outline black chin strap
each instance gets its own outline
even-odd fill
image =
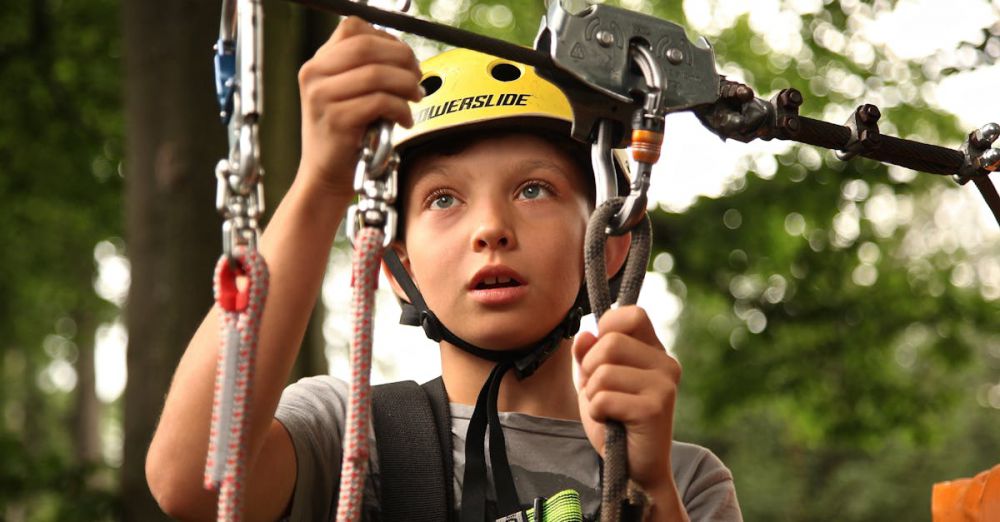
[[[497,351],[480,348],[460,338],[443,325],[428,308],[421,294],[393,250],[386,249],[384,260],[411,303],[401,303],[402,311],[400,323],[422,327],[428,338],[438,342],[444,340],[475,356],[498,363],[491,372],[479,394],[466,436],[465,454],[466,458],[460,518],[460,522],[484,522],[486,515],[486,501],[489,484],[486,467],[485,442],[488,427],[491,467],[499,514],[506,515],[521,511],[521,508],[506,451],[505,439],[499,417],[498,404],[499,388],[506,373],[513,368],[518,379],[523,379],[533,374],[538,367],[554,353],[563,339],[570,338],[578,331],[584,311],[577,303],[586,302],[586,295],[581,295],[561,323],[538,342],[521,349],[509,351]]]
[[[529,376],[558,348],[560,339],[572,337],[579,329],[580,318],[588,312],[589,301],[583,288],[563,321],[539,341],[518,350],[497,351],[484,349],[462,339],[449,330],[428,307],[420,292],[393,249],[387,249],[383,255],[383,259],[410,302],[401,302],[401,310],[400,324],[421,327],[428,338],[436,342],[445,341],[477,357],[495,362],[510,362],[520,380]]]

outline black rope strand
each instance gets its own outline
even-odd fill
[[[607,230],[611,220],[624,203],[624,198],[618,197],[607,201],[595,210],[588,223],[585,241],[585,268],[587,288],[591,301],[591,307],[597,321],[610,307],[612,303],[606,269],[605,248],[608,237]],[[608,420],[606,427],[601,516],[601,522],[619,522],[622,518],[623,506],[627,498],[628,479],[626,433],[623,424],[617,421]],[[644,214],[643,218],[632,231],[630,249],[624,270],[618,301],[620,305],[631,305],[636,303],[643,282],[651,248],[651,229],[648,215]]]
[[[500,40],[442,24],[428,21],[394,11],[388,11],[350,0],[291,0],[298,3],[315,8],[349,16],[357,16],[371,23],[428,38],[450,45],[477,51],[524,64],[549,70],[556,69],[550,57],[529,47],[524,47]]]
[[[999,225],[1000,223],[1000,195],[992,182],[986,175],[973,178],[975,184],[991,210]]]

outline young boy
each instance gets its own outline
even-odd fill
[[[598,324],[599,336],[562,330],[575,309],[583,280],[582,244],[594,193],[589,167],[571,154],[566,137],[571,110],[559,91],[524,67],[463,50],[441,55],[423,74],[409,46],[355,18],[347,18],[300,72],[303,147],[299,174],[262,237],[261,250],[271,269],[271,287],[260,331],[249,437],[245,505],[247,520],[329,520],[335,510],[348,385],[327,376],[305,379],[283,391],[320,287],[333,238],[352,197],[352,179],[362,133],[381,117],[411,129],[397,140],[403,150],[401,210],[403,224],[394,247],[412,281],[441,325],[462,342],[440,341],[442,376],[451,409],[456,511],[468,484],[464,472],[467,427],[479,394],[497,363],[492,359],[539,349],[541,339],[555,339],[554,350],[532,375],[519,379],[510,372],[502,379],[496,399],[519,500],[524,503],[571,487],[580,493],[584,514],[592,518],[599,508],[600,465],[606,419],[616,419],[626,426],[630,477],[652,500],[647,520],[741,520],[730,473],[707,449],[672,441],[673,410],[681,368],[664,350],[643,310],[632,305],[608,311]],[[147,480],[164,511],[178,518],[211,520],[215,513],[215,496],[201,488],[218,346],[218,311],[212,310],[199,329],[179,365],[147,458]],[[627,236],[609,241],[607,271],[612,275],[621,267],[628,250]],[[373,453],[366,504],[377,505],[378,455]],[[571,369],[574,358],[580,364],[579,392],[574,385]],[[492,483],[487,513],[496,508]],[[390,278],[402,298],[398,277]]]

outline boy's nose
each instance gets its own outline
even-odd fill
[[[474,251],[510,249],[516,246],[516,240],[513,231],[498,221],[483,222],[476,231],[472,238]]]

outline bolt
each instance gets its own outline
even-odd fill
[[[860,142],[864,148],[870,148],[877,147],[881,142],[881,135],[876,131],[870,131],[867,129],[863,129],[860,134]]]
[[[720,89],[720,95],[722,98],[740,103],[746,103],[753,99],[754,93],[751,88],[743,84],[723,79]]]
[[[675,65],[679,64],[684,60],[684,56],[683,52],[679,49],[675,48],[668,48],[665,54],[669,62]]]
[[[740,83],[736,88],[735,95],[737,100],[744,103],[748,102],[753,99],[754,95],[753,90],[749,87]]]
[[[858,116],[863,124],[870,125],[875,123],[880,119],[881,115],[880,111],[875,105],[869,104],[864,104],[857,109]]]
[[[983,153],[980,159],[980,163],[984,169],[990,172],[994,172],[1000,169],[1000,150],[994,149],[989,149]]]
[[[985,148],[990,146],[997,139],[1000,134],[1000,127],[995,123],[990,123],[985,125],[981,128],[973,132],[970,138],[971,143],[976,147],[981,148]]]
[[[790,88],[788,89],[784,89],[779,93],[778,102],[784,109],[797,109],[803,102],[803,98],[800,92],[795,89]]]
[[[614,35],[610,32],[605,30],[601,30],[596,33],[596,38],[599,44],[603,47],[609,47],[615,43],[615,39]]]
[[[793,116],[783,116],[779,119],[778,123],[778,127],[792,134],[798,133],[800,129],[800,122],[798,118]]]
[[[369,210],[364,213],[364,218],[363,220],[366,226],[382,226],[385,221],[385,216],[380,212],[376,210]]]

